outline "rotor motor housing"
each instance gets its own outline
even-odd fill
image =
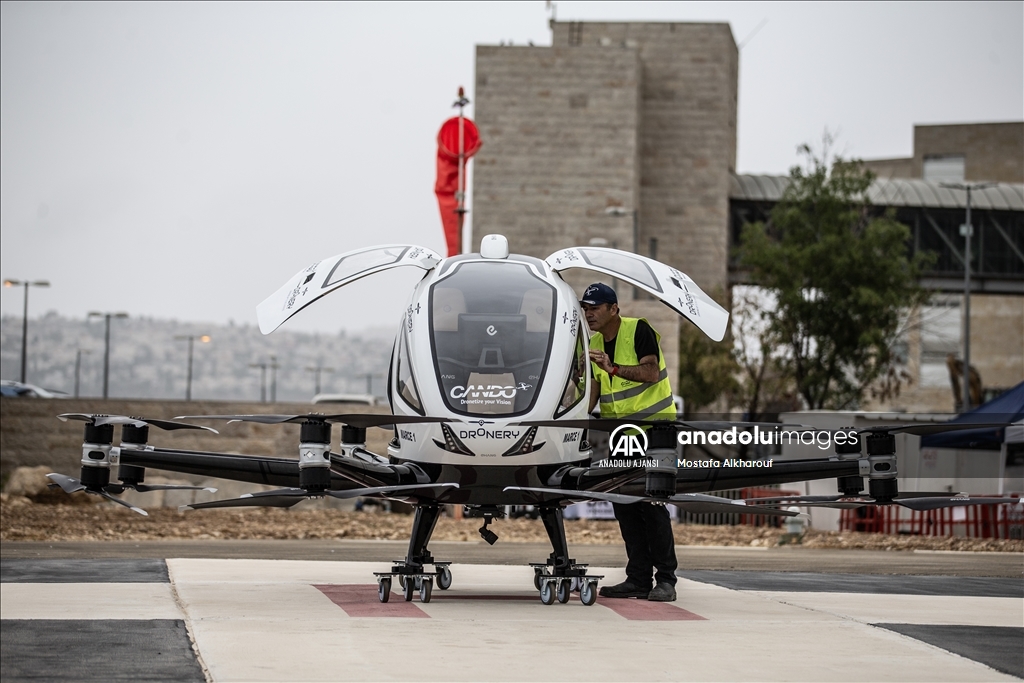
[[[149,431],[149,425],[136,425],[128,423],[121,427],[121,448],[136,449],[141,449],[148,443]],[[119,462],[117,477],[123,483],[129,485],[136,485],[144,482],[145,476],[145,467],[125,464]]]
[[[111,450],[113,439],[114,429],[112,424],[97,425],[89,421],[85,426],[85,435],[82,447],[81,472],[81,477],[82,484],[91,489],[97,489],[107,485],[110,478]]]
[[[835,454],[840,461],[859,461],[862,457],[861,451],[862,443],[859,439],[853,442],[845,440],[841,443],[838,440],[834,441]],[[837,477],[837,488],[839,493],[845,495],[856,495],[862,492],[864,488],[864,482],[863,477],[859,476]]]
[[[866,440],[869,468],[869,494],[879,502],[890,502],[898,494],[897,473],[896,440],[894,435],[889,432],[879,434],[868,434]]]
[[[301,422],[300,431],[299,458],[299,478],[301,487],[309,491],[322,491],[330,488],[330,453],[331,425],[327,422],[315,420]]]

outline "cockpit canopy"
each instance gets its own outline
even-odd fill
[[[432,286],[430,294],[430,332],[436,374],[447,406],[457,414],[515,416],[529,411],[534,404],[542,383],[551,349],[556,298],[555,287],[535,275],[527,265],[512,261],[505,263],[469,262],[458,264],[452,274]]]

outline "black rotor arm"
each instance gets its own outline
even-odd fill
[[[159,448],[148,448],[144,450],[121,449],[121,463],[162,470],[273,486],[294,487],[299,485],[299,469],[297,460],[292,459]],[[332,475],[332,488],[345,489],[358,486],[339,475]]]

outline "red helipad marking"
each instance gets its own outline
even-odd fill
[[[652,621],[697,620],[706,620],[706,618],[678,607],[674,606],[670,603],[658,602],[629,598],[605,598],[599,600],[597,604],[608,608],[625,618],[629,620]]]
[[[415,618],[431,618],[413,602],[405,601],[401,591],[392,591],[389,603],[381,603],[378,598],[377,586],[373,584],[361,585],[336,585],[313,585],[335,604],[345,611],[351,617],[392,617]]]

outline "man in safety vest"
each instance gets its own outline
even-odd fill
[[[590,359],[593,365],[592,410],[599,397],[601,417],[631,420],[674,420],[676,413],[664,358],[659,346],[660,336],[644,318],[620,317],[615,290],[605,284],[595,283],[585,290],[581,303],[589,327],[593,334],[590,339]],[[612,598],[640,598],[655,601],[674,601],[677,562],[670,516],[665,506],[642,502],[626,505],[612,504],[627,551],[626,581],[617,585],[601,587],[600,596]]]

